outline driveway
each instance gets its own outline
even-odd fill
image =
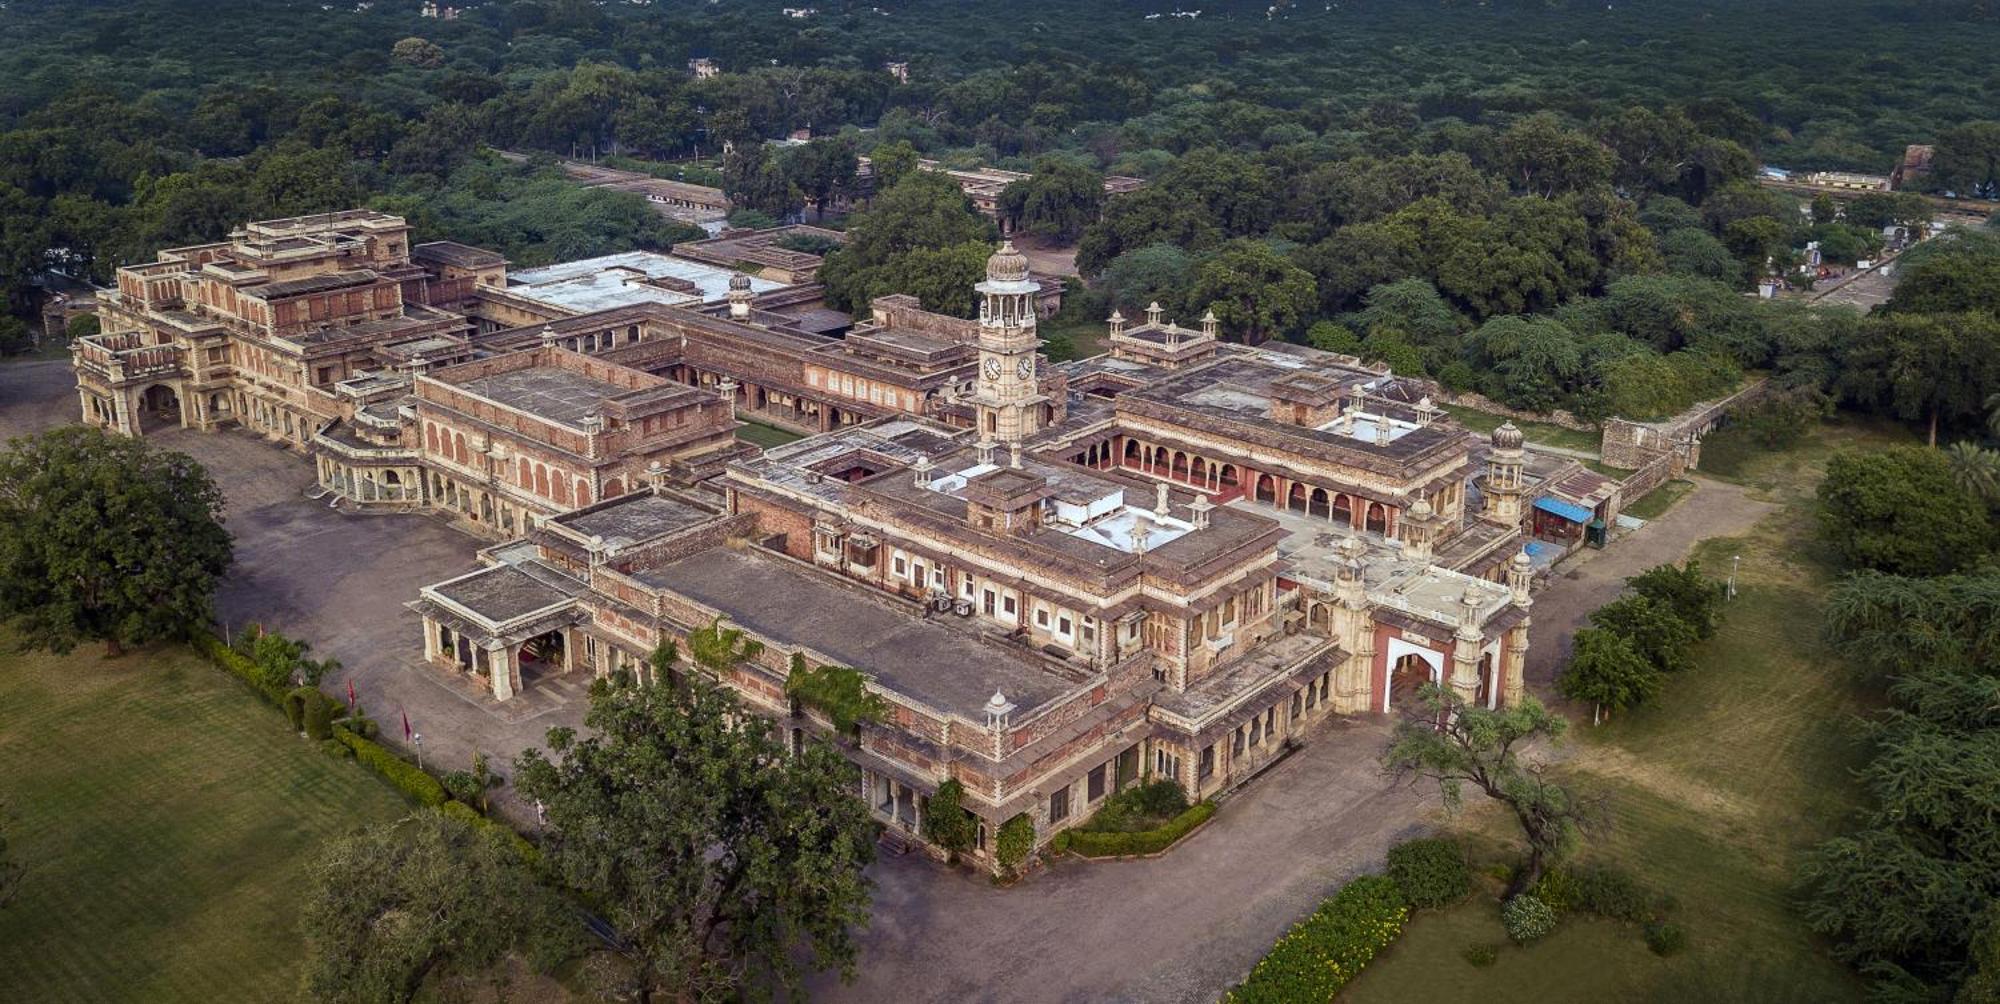
[[[840,1001],[1050,1002],[1071,1001],[1209,1002],[1241,978],[1283,932],[1347,879],[1379,868],[1388,847],[1426,829],[1437,806],[1432,787],[1412,789],[1383,776],[1375,762],[1391,730],[1387,719],[1334,721],[1299,751],[1229,798],[1211,823],[1160,858],[1110,862],[1063,861],[1008,889],[996,888],[984,878],[946,871],[919,854],[881,858],[868,872],[876,881],[874,921],[862,938],[859,981],[848,987],[822,974],[812,986],[813,998]]]
[[[1589,613],[1619,595],[1626,579],[1658,564],[1682,561],[1698,543],[1711,537],[1743,536],[1778,505],[1750,497],[1742,486],[1690,474],[1697,489],[1643,528],[1618,540],[1602,551],[1588,549],[1558,568],[1553,582],[1534,598],[1525,676],[1530,686],[1547,694],[1552,687],[1557,672],[1568,660],[1573,632],[1586,625]],[[1708,569],[1711,575],[1727,570]]]

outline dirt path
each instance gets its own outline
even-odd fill
[[[1573,632],[1587,623],[1588,613],[1619,595],[1625,579],[1657,564],[1680,561],[1703,539],[1743,535],[1779,505],[1751,497],[1743,486],[1693,475],[1697,489],[1644,528],[1611,544],[1604,551],[1586,551],[1561,567],[1554,582],[1534,599],[1526,675],[1529,685],[1546,693],[1569,654]],[[1725,574],[1727,569],[1710,569],[1711,574]]]

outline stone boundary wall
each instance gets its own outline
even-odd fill
[[[1672,451],[1657,453],[1642,466],[1626,477],[1621,483],[1622,508],[1628,506],[1685,469],[1679,464],[1677,455]]]
[[[1576,431],[1590,431],[1597,427],[1565,411],[1537,412],[1510,407],[1474,392],[1456,392],[1434,384],[1433,400],[1442,404],[1468,408],[1517,420],[1553,425]]]
[[[1699,403],[1664,422],[1642,423],[1613,417],[1604,423],[1600,451],[1602,462],[1613,467],[1638,469],[1646,466],[1656,453],[1669,452],[1679,457],[1683,467],[1696,467],[1699,459],[1698,438],[1710,431],[1730,411],[1761,398],[1768,388],[1768,380],[1759,377],[1722,399]]]

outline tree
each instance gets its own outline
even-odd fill
[[[102,640],[113,657],[127,646],[183,635],[208,623],[216,582],[231,562],[231,541],[221,524],[222,495],[204,469],[190,457],[85,427],[67,427],[13,440],[0,458],[0,617],[16,617],[15,630],[23,646],[66,653],[82,640]]]
[[[984,244],[991,238],[991,224],[976,213],[957,183],[946,175],[920,171],[907,175],[892,188],[879,194],[871,207],[851,218],[846,246],[829,253],[818,277],[827,287],[830,303],[849,311],[861,310],[874,295],[904,291],[893,287],[896,282],[918,276],[933,281],[951,265],[951,258],[934,253],[972,243]],[[918,251],[932,252],[913,264],[902,260]],[[953,295],[970,304],[970,285]],[[940,291],[932,289],[934,302]]]
[[[1636,595],[1665,608],[1692,630],[1697,640],[1712,637],[1719,623],[1724,596],[1724,585],[1702,574],[1698,561],[1690,559],[1683,565],[1665,564],[1657,565],[1626,580],[1626,586]]]
[[[937,791],[928,801],[923,811],[923,829],[925,838],[945,851],[953,859],[971,848],[976,838],[977,819],[962,807],[964,791],[962,783],[955,778],[949,778],[939,784]]]
[[[852,141],[845,138],[814,139],[789,150],[783,159],[782,172],[786,179],[812,201],[816,214],[824,218],[827,203],[836,196],[848,192],[855,183],[858,160]]]
[[[1389,773],[1412,780],[1429,779],[1437,784],[1448,811],[1461,807],[1464,786],[1470,785],[1506,806],[1514,815],[1527,845],[1527,861],[1513,876],[1508,898],[1533,887],[1547,870],[1571,852],[1582,833],[1596,828],[1600,815],[1596,802],[1551,779],[1541,761],[1523,761],[1523,749],[1538,742],[1560,743],[1568,725],[1565,719],[1551,712],[1531,696],[1501,709],[1486,709],[1467,703],[1447,689],[1429,683],[1419,690],[1422,712],[1397,724],[1393,740],[1381,760]]]
[[[1539,411],[1551,410],[1571,390],[1582,371],[1582,351],[1576,336],[1564,324],[1551,318],[1504,316],[1488,320],[1467,339],[1467,353],[1475,369],[1487,373],[1486,392],[1512,406]]]
[[[876,146],[869,154],[877,192],[886,191],[893,187],[912,172],[917,170],[921,157],[917,150],[905,139]]]
[[[1594,626],[1624,639],[1655,669],[1664,672],[1677,672],[1691,666],[1691,648],[1699,638],[1694,626],[1683,620],[1671,606],[1644,595],[1635,594],[1620,598],[1593,611],[1589,619]]]
[[[1936,444],[1939,427],[1974,424],[1983,418],[1983,404],[1992,387],[2000,385],[2000,318],[1989,312],[1909,314],[1896,309],[1884,316],[1871,319],[1871,337],[1848,347],[1840,387],[1849,400],[1867,407],[1882,408],[1905,420],[1926,420],[1930,444]]]
[[[1001,193],[999,203],[1001,212],[1027,233],[1063,242],[1073,242],[1098,215],[1104,200],[1103,175],[1071,159],[1062,157],[1046,157],[1036,162],[1033,173],[1029,178],[1009,184]]]
[[[420,68],[435,68],[443,65],[445,58],[444,50],[434,43],[424,38],[412,36],[400,40],[394,44],[391,50],[391,58],[398,62]]]
[[[1658,691],[1662,674],[1624,634],[1600,628],[1587,628],[1575,631],[1573,655],[1557,683],[1560,693],[1572,700],[1589,702],[1593,706],[1592,724],[1599,724],[1605,710],[1619,712],[1643,702]]]
[[[758,143],[739,147],[725,159],[723,171],[723,190],[733,205],[763,212],[775,218],[783,219],[799,209],[804,196],[783,167],[772,159],[765,145]]]
[[[799,994],[803,969],[834,968],[850,979],[858,956],[853,930],[867,922],[870,884],[861,871],[873,857],[874,827],[860,798],[858,771],[822,740],[789,754],[767,720],[745,710],[729,692],[697,675],[681,686],[594,686],[584,735],[565,727],[548,731],[549,756],[533,748],[516,759],[516,787],[547,808],[546,861],[563,882],[593,903],[617,933],[629,965],[630,985],[618,989],[643,1001]],[[706,665],[741,645],[694,645],[697,662]]]
[[[1545,198],[1604,186],[1611,180],[1614,160],[1610,150],[1591,136],[1567,128],[1551,113],[1539,112],[1516,121],[1501,137],[1501,153],[1504,166],[1520,190]]]
[[[1977,121],[1963,124],[1940,132],[1933,159],[1929,186],[1942,190],[1952,190],[1964,196],[1991,197],[2000,191],[2000,121]]]
[[[855,733],[861,723],[878,721],[889,712],[890,706],[881,696],[868,690],[864,674],[852,668],[833,666],[809,667],[803,655],[794,652],[785,684],[785,693],[800,705],[816,708],[827,715],[837,733],[848,735]]]
[[[1989,503],[2000,502],[2000,451],[1983,448],[1970,441],[1958,441],[1945,450],[1954,483],[1962,490]]]
[[[303,994],[315,1001],[410,1001],[424,994],[454,998],[493,982],[492,968],[509,954],[519,954],[543,972],[579,949],[582,930],[566,903],[532,877],[514,841],[500,828],[474,826],[436,811],[423,811],[398,822],[381,824],[328,843],[311,864],[302,898],[300,921],[307,943]]]
[[[1239,333],[1245,342],[1255,344],[1298,329],[1317,303],[1317,290],[1312,276],[1260,241],[1235,241],[1203,259],[1197,267],[1194,285],[1188,295],[1189,308],[1203,304],[1217,316],[1225,333]]]
[[[1688,228],[1670,231],[1660,239],[1660,249],[1669,273],[1719,281],[1738,288],[1743,284],[1744,268],[1742,262],[1718,239],[1701,229]]]
[[[1940,575],[1970,566],[1990,550],[1992,535],[1985,504],[1954,482],[1951,464],[1940,450],[1912,447],[1893,447],[1867,453],[1845,452],[1832,457],[1817,491],[1819,530],[1849,567],[1874,569],[1902,575]]]
[[[1914,250],[1899,264],[1897,284],[1884,308],[1888,312],[1913,313],[1956,313],[1974,310],[2000,314],[2000,240],[1978,239],[1954,232]]]
[[[1181,298],[1192,284],[1195,270],[1195,258],[1172,244],[1153,244],[1126,252],[1113,259],[1100,276],[1098,284],[1115,307],[1131,320],[1138,320],[1148,304],[1157,303],[1172,316],[1181,316],[1186,307]]]
[[[1363,308],[1350,322],[1361,332],[1372,335],[1377,329],[1390,329],[1404,333],[1409,343],[1421,351],[1424,364],[1420,369],[1434,372],[1460,354],[1460,333],[1466,322],[1443,298],[1431,284],[1418,277],[1376,286],[1365,295]]]

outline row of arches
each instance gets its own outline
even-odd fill
[[[1397,658],[1390,669],[1381,708],[1383,712],[1409,711],[1421,708],[1419,691],[1426,684],[1443,684],[1443,658],[1411,652]],[[1497,665],[1493,652],[1483,652],[1477,664],[1477,688],[1472,702],[1476,707],[1496,708],[1499,689],[1496,677]]]
[[[1285,511],[1302,513],[1357,530],[1388,536],[1395,532],[1397,508],[1360,496],[1240,466],[1231,461],[1217,461],[1181,448],[1150,444],[1131,437],[1120,437],[1087,445],[1069,458],[1074,463],[1096,469],[1123,468],[1199,488],[1223,503],[1240,496]]]

